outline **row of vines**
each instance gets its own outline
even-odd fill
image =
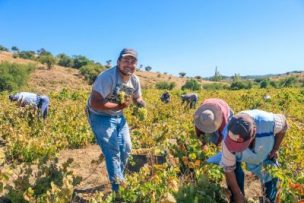
[[[58,164],[58,155],[61,150],[66,149],[84,148],[89,144],[95,143],[94,137],[88,124],[84,109],[89,92],[74,92],[63,90],[64,91],[50,93],[51,104],[48,118],[44,121],[38,119],[30,108],[17,108],[14,103],[9,102],[7,92],[0,93],[0,199],[9,199],[13,202],[70,202],[73,197],[73,191],[81,181],[81,177],[74,176],[69,167],[73,160],[69,160],[63,164]],[[145,165],[139,172],[126,175],[127,182],[122,188],[118,196],[126,202],[164,202],[174,198],[177,202],[227,202],[227,190],[223,184],[224,176],[221,168],[215,165],[206,164],[206,159],[218,152],[219,148],[210,145],[207,151],[202,151],[200,141],[196,139],[193,127],[193,114],[196,109],[189,109],[182,106],[180,100],[181,91],[171,91],[172,101],[168,104],[161,103],[159,98],[162,91],[153,89],[143,91],[147,106],[148,115],[145,121],[134,116],[131,108],[125,112],[131,131],[132,144],[134,149],[151,149],[151,153],[166,157],[166,162],[162,164]],[[230,91],[226,90],[216,91],[199,91],[199,100],[202,101],[207,98],[215,97],[224,99],[236,113],[242,110],[257,108],[278,113],[283,113],[288,117],[289,129],[281,148],[279,159],[280,167],[276,169],[267,169],[274,175],[280,178],[280,198],[282,202],[299,202],[304,200],[304,146],[303,142],[304,128],[304,90],[299,88],[286,88],[288,89]],[[110,202],[117,197],[113,194],[106,194],[102,192],[96,192],[89,202]],[[263,99],[266,94],[270,96],[268,100]]]

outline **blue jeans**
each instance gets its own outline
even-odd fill
[[[270,200],[271,203],[274,203],[275,201],[276,196],[277,192],[277,187],[278,179],[276,178],[272,178],[271,180],[265,183],[264,182],[265,193],[266,197]],[[244,174],[243,170],[241,166],[241,162],[236,162],[236,168],[234,172],[237,180],[238,185],[244,196],[245,196],[244,189]],[[231,192],[232,196],[231,194],[230,202],[234,202],[234,197],[232,192],[230,188],[228,186],[228,188]]]
[[[127,161],[131,151],[131,142],[128,125],[124,116],[113,117],[105,115],[99,115],[89,111],[88,119],[97,142],[100,147],[105,158],[108,175],[112,186],[112,191],[118,191],[119,187],[119,181],[124,181],[124,172]]]
[[[39,111],[38,115],[43,117],[45,119],[47,117],[48,111],[49,101],[49,97],[42,95],[44,96],[39,96],[39,102],[38,106],[40,113]]]

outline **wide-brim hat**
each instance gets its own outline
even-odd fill
[[[220,127],[222,123],[223,119],[223,115],[221,109],[219,105],[215,103],[204,103],[206,104],[202,104],[196,111],[194,115],[194,119],[195,125],[198,129],[205,133],[212,133],[218,130]]]

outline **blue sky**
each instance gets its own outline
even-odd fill
[[[65,53],[69,55],[83,55],[103,64],[110,59],[115,63],[120,50],[125,47],[135,48],[139,55],[139,64],[152,67],[152,71],[166,72],[176,75],[180,72],[186,72],[188,76],[195,76],[199,75],[204,77],[213,76],[216,65],[222,75],[232,75],[236,73],[243,75],[257,75],[273,73],[282,73],[295,70],[304,70],[304,0],[233,0],[229,1],[209,0],[133,0],[129,1],[121,0],[32,0],[0,0],[0,44],[8,48],[15,46],[22,50],[36,50],[43,48],[50,51],[54,54]]]

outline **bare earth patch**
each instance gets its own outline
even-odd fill
[[[82,181],[75,189],[76,193],[82,197],[82,200],[89,199],[96,192],[101,191],[105,193],[109,193],[111,191],[104,160],[101,155],[101,151],[98,145],[88,145],[87,147],[80,149],[69,149],[61,151],[59,157],[59,163],[65,163],[69,158],[73,158],[73,162],[70,167],[74,175],[82,177]],[[262,194],[261,189],[261,185],[259,179],[249,172],[245,171],[245,190],[246,198],[252,202],[258,202],[259,197]],[[225,182],[222,183],[225,185]]]

